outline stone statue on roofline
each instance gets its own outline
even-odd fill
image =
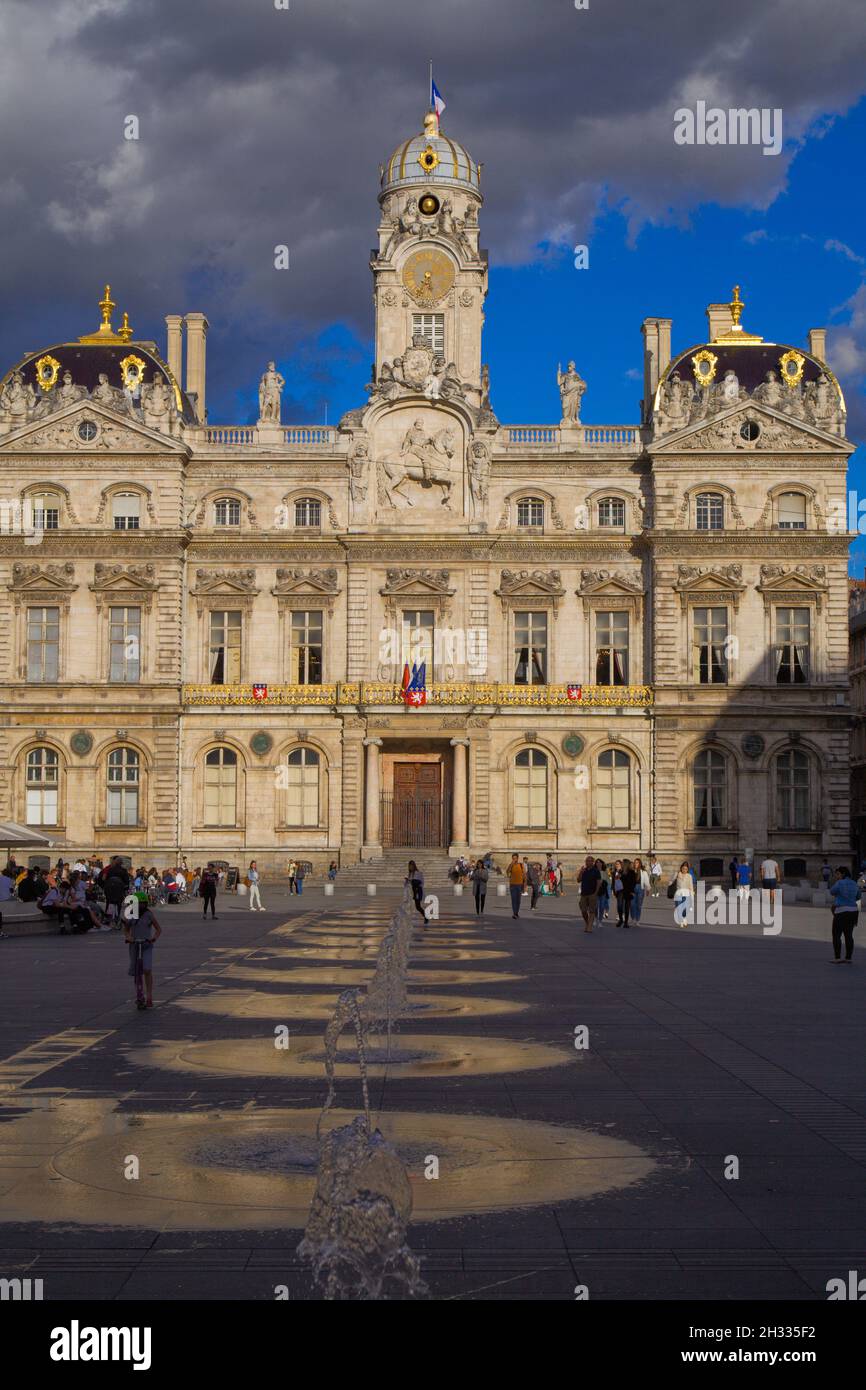
[[[259,390],[259,423],[280,423],[281,394],[285,381],[282,375],[276,370],[274,361],[270,361],[260,381]]]
[[[574,361],[569,361],[567,371],[563,374],[560,363],[557,372],[557,382],[560,390],[562,415],[561,427],[579,426],[581,422],[580,417],[581,404],[586,388],[586,383],[576,370]]]

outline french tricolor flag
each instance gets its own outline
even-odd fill
[[[438,120],[440,120],[442,112],[446,109],[446,104],[439,91],[431,74],[431,109],[434,110]]]

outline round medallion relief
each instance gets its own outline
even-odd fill
[[[746,757],[753,760],[760,758],[765,748],[765,741],[762,736],[756,733],[751,733],[743,736],[741,742],[741,746]]]
[[[73,734],[70,740],[70,747],[75,754],[82,757],[87,755],[91,750],[93,746],[93,739],[89,732],[81,730]]]
[[[579,735],[575,733],[570,733],[563,738],[561,747],[566,754],[571,757],[577,757],[583,752],[585,745],[583,738]]]
[[[254,734],[250,741],[250,746],[253,752],[259,756],[263,756],[269,752],[273,746],[273,739],[271,735],[263,731],[259,731]]]

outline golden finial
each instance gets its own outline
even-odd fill
[[[425,114],[424,121],[424,128],[423,133],[428,139],[437,137],[439,134],[439,119],[435,111],[432,109]]]
[[[112,332],[111,323],[111,316],[112,310],[116,307],[115,302],[111,300],[110,293],[110,285],[106,284],[103,299],[98,303],[102,314],[102,331],[109,333]]]
[[[124,311],[121,328],[118,331],[118,336],[123,342],[127,342],[133,335],[133,331],[128,320],[128,313]]]
[[[733,298],[729,305],[734,326],[738,328],[744,305],[740,297],[740,286],[736,284],[733,288]]]

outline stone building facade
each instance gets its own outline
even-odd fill
[[[481,350],[488,258],[480,246],[480,168],[430,117],[382,166],[377,242],[371,260],[375,305],[375,368],[365,401],[332,428],[280,424],[281,374],[269,363],[260,383],[257,426],[215,426],[206,415],[206,317],[168,315],[166,353],[114,326],[108,287],[97,331],[26,356],[0,382],[0,817],[34,824],[72,851],[118,853],[160,864],[209,857],[282,869],[289,854],[346,864],[394,848],[612,855],[656,850],[668,866],[685,853],[711,874],[732,850],[772,851],[797,874],[849,849],[846,459],[843,394],[825,361],[824,331],[812,330],[807,351],[765,341],[741,326],[742,300],[710,305],[708,340],[672,356],[670,319],[643,323],[644,396],[640,418],[628,426],[583,423],[585,383],[572,362],[558,372],[562,419],[544,425],[500,424]],[[405,666],[425,664],[426,703],[408,706],[401,687]]]

